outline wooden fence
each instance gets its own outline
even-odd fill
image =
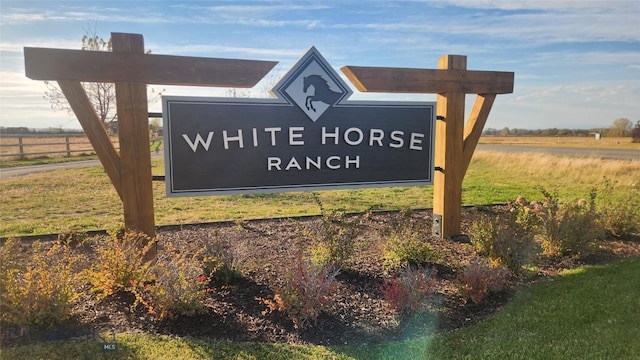
[[[35,157],[44,156],[64,156],[69,157],[74,155],[87,154],[95,154],[94,149],[86,136],[82,134],[34,134],[4,135],[0,135],[0,160],[22,160]],[[118,137],[113,137],[114,144],[118,147]]]

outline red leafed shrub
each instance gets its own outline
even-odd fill
[[[385,280],[385,284],[379,288],[385,300],[393,310],[401,314],[414,314],[423,311],[426,307],[432,295],[437,291],[438,287],[437,281],[435,280],[436,270],[429,270],[408,266],[401,269],[397,277]]]
[[[311,322],[315,321],[320,313],[328,307],[336,294],[339,287],[336,277],[339,271],[330,266],[325,266],[317,265],[312,262],[304,260],[300,254],[297,259],[295,266],[290,274],[286,274],[284,284],[276,289],[274,299],[258,299],[268,306],[268,311],[281,311],[286,312],[293,322],[295,328],[304,328]]]
[[[497,292],[503,290],[508,283],[508,280],[512,273],[507,269],[499,267],[491,267],[478,258],[470,263],[463,271],[459,277],[460,289],[465,298],[477,304],[490,292]]]

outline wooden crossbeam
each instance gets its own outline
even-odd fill
[[[488,93],[501,94],[513,92],[514,72],[481,71],[454,69],[424,69],[402,68],[346,66],[341,68],[347,77],[356,87],[359,91],[370,92],[417,93],[452,93],[479,94]]]
[[[24,47],[26,77],[35,80],[73,80],[85,82],[116,82],[121,81],[153,84],[191,86],[212,86],[250,88],[262,79],[277,63],[272,61],[243,60],[162,55],[129,52],[123,53],[111,52],[38,48]]]
[[[104,52],[24,47],[25,73],[30,79],[57,81],[95,150],[123,203],[126,229],[140,231],[153,238],[155,234],[155,228],[148,123],[147,84],[195,86],[251,87],[258,83],[278,62],[267,61],[203,58],[145,54],[143,36],[138,34],[111,33],[113,52]],[[106,82],[115,83],[120,153],[116,151],[80,82]],[[155,248],[144,256],[148,260],[155,258]]]
[[[346,66],[341,69],[358,90],[365,92],[411,93],[438,93],[436,111],[439,121],[436,122],[434,163],[437,170],[434,174],[434,234],[440,236],[452,236],[460,234],[462,182],[497,94],[513,93],[514,83],[514,72],[483,71],[467,70],[467,56],[455,55],[445,55],[438,59],[438,69],[426,69]],[[465,126],[465,94],[477,94],[476,99]]]

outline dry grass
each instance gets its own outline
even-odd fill
[[[590,190],[603,185],[605,176],[616,188],[616,198],[640,193],[640,160],[604,160],[586,157],[571,157],[543,154],[476,151],[463,184],[463,205],[502,203],[523,196],[531,200],[540,200],[539,187],[558,190],[564,201],[588,197]],[[98,166],[93,168],[47,172],[0,180],[0,236],[9,236],[113,228],[122,224],[122,204],[103,169]],[[163,182],[153,182],[156,225],[179,224],[207,221],[281,217],[318,214],[320,210],[312,193],[295,193],[206,197],[166,198]],[[420,187],[408,187],[322,191],[316,194],[325,211],[343,210],[351,212],[379,209],[423,208],[432,206],[433,186]],[[162,174],[162,158],[153,158],[153,174]]]
[[[513,153],[489,151],[476,151],[473,157],[473,162],[486,162],[506,173],[515,171],[532,179],[540,178],[546,181],[555,180],[568,184],[600,184],[605,177],[621,186],[640,187],[640,161],[628,159],[603,159],[592,157],[571,157],[537,153],[533,156],[529,153]]]
[[[560,147],[574,147],[591,148],[614,149],[635,149],[640,150],[640,143],[632,143],[630,137],[603,137],[597,142],[594,137],[565,137],[549,136],[545,137],[527,136],[482,136],[478,142],[482,144],[498,144],[521,145],[537,146]]]

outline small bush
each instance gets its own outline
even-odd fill
[[[150,262],[143,260],[145,255],[156,243],[143,234],[136,232],[130,232],[119,234],[113,232],[107,240],[96,244],[97,259],[92,267],[83,272],[84,276],[92,285],[92,292],[96,292],[101,299],[122,290],[128,290],[132,283],[144,283],[149,281]]]
[[[459,277],[459,288],[465,299],[470,300],[476,304],[480,303],[488,293],[501,291],[505,288],[512,273],[507,269],[500,267],[490,267],[479,258],[473,260],[469,265],[465,267]]]
[[[383,254],[383,262],[385,269],[389,272],[393,272],[408,266],[422,266],[428,263],[437,261],[439,257],[436,251],[431,247],[427,241],[429,237],[424,229],[409,225],[405,224],[391,233],[387,241]]]
[[[329,306],[335,295],[339,287],[336,277],[339,271],[330,266],[320,266],[308,261],[304,261],[301,255],[299,255],[291,274],[287,274],[283,285],[275,289],[275,295],[273,300],[269,299],[258,299],[268,306],[268,311],[279,311],[286,312],[293,322],[296,329],[303,329],[316,320],[320,313]]]
[[[203,273],[213,282],[219,284],[229,284],[244,277],[241,270],[242,264],[238,258],[234,253],[228,242],[216,237],[215,239],[209,239],[205,244],[204,250],[199,256],[203,265]]]
[[[551,193],[542,189],[544,197],[541,211],[539,213],[542,225],[542,235],[543,239],[542,246],[547,253],[562,255],[582,255],[590,252],[597,241],[603,238],[604,234],[598,220],[598,215],[595,209],[595,201],[596,193],[594,189],[591,193],[589,201],[581,201],[577,204],[560,204],[557,193]]]
[[[627,192],[625,198],[614,198],[614,186],[609,179],[605,179],[600,193],[602,198],[599,204],[599,208],[600,222],[603,228],[613,235],[622,237],[633,235],[640,232],[640,193],[639,189],[630,187]]]
[[[470,231],[470,240],[479,255],[486,256],[497,265],[505,266],[512,271],[518,273],[524,265],[528,265],[537,251],[537,245],[535,241],[535,215],[525,206],[514,204],[511,210],[511,215],[506,220],[486,215],[473,222]]]
[[[435,277],[437,272],[434,270],[430,270],[408,266],[401,269],[398,276],[394,278],[385,280],[384,285],[379,288],[385,300],[393,310],[401,314],[415,314],[423,311],[431,298],[438,288]]]
[[[32,246],[33,254],[24,264],[15,260],[21,257],[22,250],[18,240],[10,239],[0,248],[0,299],[1,319],[3,324],[12,324],[20,326],[44,328],[60,324],[69,318],[71,313],[71,304],[78,297],[73,288],[75,279],[73,270],[74,258],[67,243],[54,243],[50,249],[46,250],[41,242],[34,242]]]
[[[359,220],[355,218],[351,220],[341,213],[331,213],[322,217],[322,224],[321,229],[317,233],[307,232],[307,234],[312,240],[314,245],[310,251],[311,260],[317,265],[324,266],[342,267],[353,255],[355,251],[355,240],[360,232],[358,228]]]
[[[197,260],[198,254],[187,255],[169,248],[165,250],[165,256],[150,267],[150,275],[151,281],[144,283],[133,279],[131,289],[137,298],[133,306],[140,304],[144,305],[151,314],[155,315],[155,320],[161,320],[165,318],[173,318],[179,316],[190,316],[206,313],[205,299],[209,291],[208,286],[210,278],[204,275],[201,263]]]

